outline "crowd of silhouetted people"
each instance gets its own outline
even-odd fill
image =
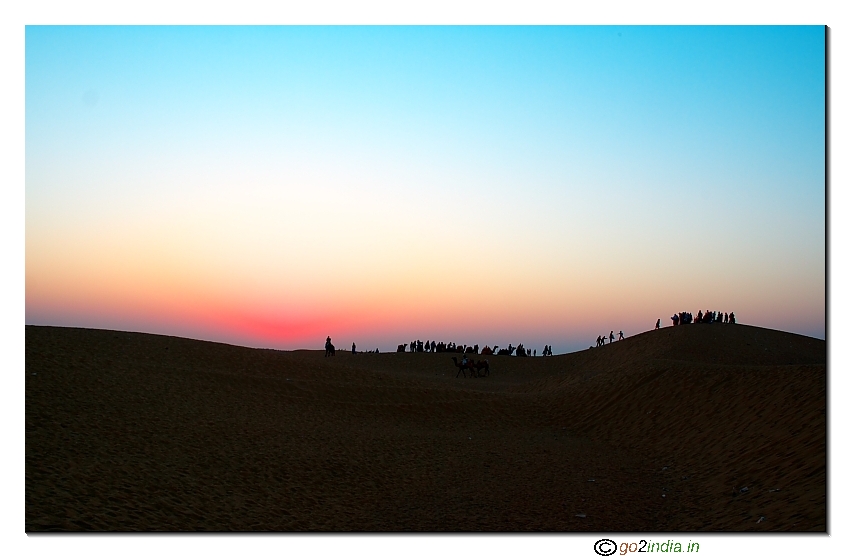
[[[479,344],[469,345],[452,342],[443,342],[414,340],[408,343],[397,345],[397,353],[450,353],[492,355],[503,355],[524,357],[537,356],[537,349],[526,348],[522,343],[515,347],[511,344],[506,348],[499,349],[498,344],[491,348],[488,344],[483,348],[479,348]],[[542,356],[553,356],[551,345],[545,345],[542,351]]]
[[[727,313],[712,311],[707,311],[704,313],[700,310],[695,318],[690,312],[682,312],[674,314],[671,318],[673,326],[695,323],[706,324],[714,323],[731,324],[736,324],[735,312]],[[656,325],[656,329],[660,327],[660,318]]]
[[[397,352],[406,352],[408,344],[410,347],[410,352],[421,353],[441,353],[445,352],[454,353],[478,353],[479,348],[477,344],[473,346],[459,345],[452,342],[447,343],[443,342],[427,341],[423,343],[421,340],[415,340],[408,343],[398,345]]]
[[[398,345],[397,353],[409,352],[416,353],[446,353],[479,354],[479,345],[468,345],[451,342],[441,342],[415,340],[408,343]],[[699,310],[695,318],[691,312],[679,312],[670,317],[673,326],[695,323],[706,324],[714,323],[727,324],[736,324],[736,318],[734,312],[725,313],[716,311],[704,311]],[[526,348],[522,343],[515,347],[511,344],[506,348],[499,349],[498,344],[491,349],[488,344],[480,351],[480,355],[495,355],[525,357],[537,355],[537,350]],[[600,334],[596,340],[596,347],[604,346],[606,342],[610,343],[626,339],[621,329],[616,337],[612,329],[608,334]],[[329,336],[325,344],[325,356],[335,356],[335,350]],[[551,345],[545,345],[542,351],[542,356],[553,356]],[[655,326],[656,330],[661,328],[661,319],[657,319]],[[357,354],[356,345],[352,343],[351,354]],[[381,353],[378,349],[366,353]]]
[[[408,343],[398,345],[397,353],[409,352],[416,353],[446,353],[479,354],[479,345],[468,345],[451,342],[442,342],[414,340]],[[673,326],[695,323],[706,324],[714,323],[727,324],[736,324],[736,318],[734,312],[726,313],[715,311],[704,311],[699,310],[695,318],[691,312],[679,312],[670,317]],[[480,355],[502,355],[524,357],[537,356],[537,350],[526,348],[522,343],[515,347],[511,344],[506,348],[499,349],[498,344],[491,349],[488,344],[480,351]],[[608,334],[600,334],[596,340],[596,347],[604,346],[606,342],[610,343],[626,339],[622,330],[616,335],[612,329]],[[325,344],[325,356],[335,356],[335,350],[329,336]],[[552,348],[549,344],[542,349],[542,356],[553,356]],[[657,319],[655,326],[656,330],[661,328],[661,319]],[[351,353],[356,354],[356,345],[352,342]],[[366,353],[381,353],[377,348]]]
[[[699,310],[695,318],[691,312],[682,312],[676,313],[671,317],[672,325],[675,326],[694,323],[705,324],[715,323],[724,324],[736,324],[736,318],[734,312],[727,313],[716,311],[704,311]],[[615,340],[615,336],[613,330],[608,334],[603,334],[598,336],[596,340],[596,347],[601,347],[607,342],[612,344]],[[654,328],[657,330],[661,328],[661,319],[657,319]],[[617,341],[624,339],[624,333],[620,331],[617,338]]]

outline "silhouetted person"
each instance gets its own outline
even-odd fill
[[[725,313],[723,322],[724,324],[728,324],[729,320],[729,314],[727,313]]]
[[[610,331],[609,342],[609,343],[613,343],[615,341],[615,337],[613,331],[614,330]]]
[[[618,341],[624,339],[624,336],[622,330],[619,333]]]
[[[352,349],[352,354],[356,354],[356,346],[354,342],[353,341],[351,351]]]
[[[661,323],[661,319],[659,318],[656,323],[655,327],[656,331],[658,329],[660,329]]]
[[[326,352],[325,353],[325,357],[331,356],[334,355],[334,348],[331,342],[331,339],[329,335],[326,340],[325,347]]]
[[[736,322],[734,312],[730,312],[732,313],[729,313],[729,323],[732,324],[736,324]]]
[[[671,318],[673,325],[673,326],[677,326],[679,323],[679,316],[676,314],[674,314]]]

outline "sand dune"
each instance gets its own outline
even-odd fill
[[[826,348],[822,340],[742,325],[690,325],[649,332],[603,347],[550,358],[490,357],[490,378],[457,378],[449,354],[339,354],[326,359],[321,351],[280,352],[138,333],[26,326],[26,531],[34,531],[716,531],[824,531],[826,526]]]

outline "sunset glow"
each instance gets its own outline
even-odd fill
[[[26,32],[26,323],[142,331],[281,349],[320,349],[329,334],[339,348],[390,350],[413,339],[555,348],[556,353],[589,347],[598,334],[622,330],[628,336],[663,325],[674,311],[734,310],[740,322],[825,338],[825,29],[806,27],[29,27]]]

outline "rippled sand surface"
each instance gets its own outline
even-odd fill
[[[458,378],[449,354],[339,354],[325,359],[323,351],[280,352],[147,334],[51,327],[26,326],[26,531],[824,531],[826,526],[826,352],[825,341],[756,327],[712,324],[677,327],[648,332],[604,347],[549,358],[488,357],[492,374],[486,378]]]

